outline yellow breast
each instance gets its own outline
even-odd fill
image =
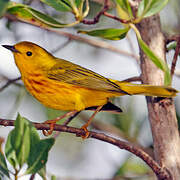
[[[38,73],[32,73],[34,74],[29,74],[26,76],[22,76],[22,79],[28,91],[38,100],[44,105],[48,107],[60,110],[76,110],[78,111],[83,110],[88,107],[97,106],[102,105],[107,103],[108,97],[114,96],[109,93],[90,89],[72,85],[67,83],[63,83],[59,81],[52,80],[45,77]]]

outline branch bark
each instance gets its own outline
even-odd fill
[[[159,179],[166,180],[171,179],[171,176],[166,168],[167,167],[161,167],[157,162],[153,160],[153,158],[142,149],[139,147],[131,143],[123,141],[119,139],[114,138],[104,134],[105,133],[99,133],[90,131],[89,138],[92,138],[97,139],[116,146],[121,149],[124,149],[132,153],[140,158],[145,161],[157,176]],[[76,136],[80,136],[80,137],[85,135],[85,131],[79,128],[70,127],[65,125],[59,125],[55,124],[54,129],[56,131],[62,132],[66,132],[76,134]],[[50,129],[50,125],[49,124],[41,123],[33,123],[34,126],[39,130],[48,130]],[[14,126],[14,120],[0,119],[0,125],[5,126]]]
[[[155,158],[161,167],[165,167],[169,170],[172,175],[172,179],[177,180],[180,178],[180,142],[177,121],[175,108],[173,99],[167,99],[169,98],[159,100],[158,98],[152,97],[146,97],[148,108],[149,120],[151,125],[152,133],[154,144],[154,150]],[[143,39],[147,44],[154,52],[157,55],[162,59],[165,60],[165,39],[163,34],[162,34],[159,15],[157,15],[145,19],[140,22],[137,26]],[[142,73],[141,75],[143,84],[164,85],[164,73],[153,64],[151,60],[149,60],[142,50],[140,50],[141,67]]]

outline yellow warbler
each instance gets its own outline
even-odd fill
[[[109,102],[109,98],[119,96],[125,95],[129,95],[142,94],[148,96],[171,97],[175,96],[178,91],[172,87],[164,86],[155,86],[139,84],[134,84],[126,82],[108,79],[92,71],[70,62],[63,59],[57,58],[51,54],[41,47],[33,43],[29,42],[21,42],[14,45],[15,46],[2,45],[13,52],[16,64],[20,71],[22,79],[28,91],[45,106],[60,110],[66,110],[71,111],[63,116],[58,118],[53,121],[49,121],[46,123],[55,123],[59,120],[67,116],[73,115],[79,111],[87,109],[91,110],[95,110],[94,114],[92,115],[87,124],[82,127],[88,133],[87,128],[96,113],[101,110],[112,111],[117,112],[121,112],[121,109]]]

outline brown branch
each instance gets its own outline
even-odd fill
[[[90,39],[76,35],[73,34],[68,32],[61,31],[54,29],[53,29],[46,27],[42,27],[46,30],[50,32],[54,32],[55,33],[69,38],[74,40],[83,42],[90,45],[98,48],[102,48],[110,51],[124,56],[133,58],[137,60],[138,62],[139,60],[139,56],[135,55],[132,53],[127,52],[115,47],[108,43],[104,41]]]
[[[101,16],[109,9],[108,0],[105,0],[103,9],[95,16],[93,20],[89,20],[83,19],[81,22],[84,24],[92,25],[98,23]]]
[[[167,168],[171,174],[172,178],[170,179],[179,179],[180,175],[180,141],[175,107],[173,99],[167,98],[159,101],[154,97],[148,97],[146,98],[148,109],[148,114],[149,120],[151,127],[153,139],[153,143],[154,151],[155,158],[159,165]],[[163,34],[161,28],[160,18],[158,14],[153,16],[143,19],[140,23],[136,25],[138,29],[143,40],[153,52],[163,60],[166,61],[165,52],[165,39]],[[143,84],[164,85],[164,72],[159,69],[159,68],[155,66],[145,53],[140,49],[141,66],[141,70],[142,74],[141,75]]]
[[[61,44],[57,47],[56,48],[51,50],[50,52],[53,54],[56,53],[56,52],[61,50],[67,46],[71,41],[70,37],[69,39],[68,37],[67,41],[62,44]]]
[[[6,14],[5,17],[10,20],[13,21],[17,21],[25,23],[41,28],[50,32],[52,32],[62,36],[68,37],[70,39],[78,41],[83,42],[90,45],[98,48],[102,48],[116,53],[124,56],[133,58],[139,61],[139,56],[135,55],[132,53],[127,52],[115,47],[108,43],[104,41],[90,39],[76,35],[75,35],[71,33],[58,30],[47,27],[40,27],[34,23],[32,22],[30,22],[28,23],[18,19],[14,16],[9,14]]]
[[[95,16],[93,20],[89,20],[83,19],[81,22],[84,24],[92,25],[98,23],[100,19],[101,16],[103,15],[107,17],[118,21],[125,24],[129,23],[132,21],[122,19],[117,17],[117,16],[112,15],[106,12],[109,8],[108,4],[108,0],[105,0],[104,6],[102,10]]]
[[[129,82],[136,81],[140,81],[141,83],[142,80],[140,76],[134,76],[136,77],[131,77],[127,79],[123,80],[123,82]]]
[[[179,35],[175,35],[169,36],[165,34],[165,41],[166,45],[169,44],[169,43],[174,41],[178,41],[179,37]]]
[[[131,22],[132,21],[122,19],[117,17],[117,16],[112,15],[106,12],[104,12],[103,15],[107,17],[118,21],[122,23],[127,24]]]
[[[154,159],[154,155],[152,149],[148,147],[144,147],[137,142],[137,138],[135,137],[131,137],[124,132],[120,130],[120,129],[115,126],[108,124],[104,123],[101,121],[99,121],[95,119],[93,119],[92,123],[91,121],[91,126],[96,130],[105,132],[112,135],[124,140],[125,141],[127,141],[134,144],[135,145],[140,148],[147,153]],[[89,118],[84,114],[80,114],[79,117],[83,120],[86,124]]]
[[[175,75],[174,74],[175,69],[178,57],[178,56],[180,52],[180,35],[177,39],[177,43],[174,56],[173,59],[171,67],[171,76]]]
[[[66,126],[78,115],[81,111],[76,112],[73,116],[72,116],[68,118],[68,119],[64,121],[63,125],[67,125]],[[60,134],[62,132],[59,131],[52,137],[57,138]]]
[[[0,88],[0,93],[2,91],[10,85],[17,81],[21,79],[21,77],[16,78],[11,80],[8,80],[6,84]]]
[[[96,139],[109,143],[118,147],[121,149],[124,149],[132,153],[140,158],[146,162],[151,168],[157,176],[159,179],[163,179],[163,180],[167,179],[171,179],[171,177],[169,173],[166,169],[166,168],[159,166],[157,162],[152,159],[149,155],[140,148],[131,143],[120,140],[106,135],[102,133],[92,132],[94,131],[89,131],[90,133],[89,137],[92,138]],[[66,132],[74,134],[76,134],[76,136],[84,136],[85,134],[84,130],[80,129],[81,128],[76,128],[63,125],[57,125],[57,123],[54,127],[54,130],[57,131]],[[41,123],[33,123],[35,127],[39,130],[49,130],[50,128],[51,127],[47,124]],[[14,126],[14,120],[0,119],[0,125],[5,126]]]
[[[130,137],[125,133],[115,126],[101,122],[97,120],[96,121],[95,117],[91,123],[91,127],[92,125],[93,129],[95,129],[99,131],[107,132],[108,134],[112,134],[112,135],[120,138],[132,143],[135,143],[136,141],[137,140],[133,137]],[[79,116],[81,120],[83,120],[86,124],[87,122],[89,118],[90,117],[88,117],[84,114],[80,114]]]
[[[36,174],[32,174],[30,177],[30,180],[34,180]]]

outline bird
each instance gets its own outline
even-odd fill
[[[21,74],[21,78],[27,90],[39,101],[44,105],[51,108],[59,110],[65,110],[69,112],[53,120],[48,120],[44,122],[51,125],[48,134],[52,133],[55,123],[64,118],[73,116],[84,110],[92,110],[94,112],[87,122],[81,127],[85,132],[83,138],[87,138],[89,135],[88,127],[96,114],[100,111],[107,111],[117,113],[122,112],[121,108],[113,104],[110,100],[111,98],[126,95],[143,95],[148,96],[169,97],[174,97],[178,92],[177,90],[169,86],[160,86],[141,84],[136,84],[124,81],[120,81],[107,78],[86,68],[68,61],[54,56],[42,47],[34,43],[26,41],[22,41],[14,45],[1,45],[5,48],[9,50],[13,53],[15,62]]]

